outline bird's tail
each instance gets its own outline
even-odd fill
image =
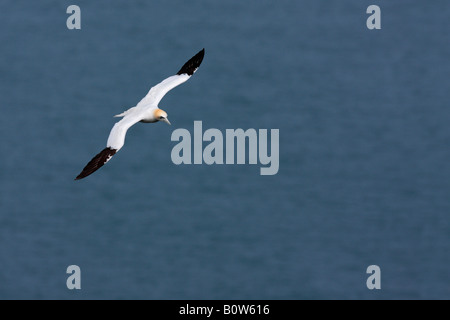
[[[96,171],[109,161],[112,157],[114,155],[115,155],[118,150],[107,147],[94,157],[85,167],[82,171],[75,179],[75,180],[79,180],[84,178],[88,176]]]
[[[115,115],[114,117],[123,117],[130,113],[131,112],[136,108],[136,107],[137,106],[133,107],[127,110],[120,114]]]

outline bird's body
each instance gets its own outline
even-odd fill
[[[150,89],[146,96],[135,106],[114,117],[124,117],[113,126],[107,141],[107,147],[98,154],[90,161],[79,175],[74,180],[83,179],[97,170],[110,160],[112,156],[116,154],[123,146],[125,142],[125,137],[128,129],[135,124],[139,122],[148,123],[152,123],[162,121],[170,124],[166,112],[158,108],[158,104],[167,92],[179,85],[185,82],[193,75],[200,65],[204,56],[204,49],[203,49],[183,65],[177,74],[169,77]]]

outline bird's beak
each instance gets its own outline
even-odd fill
[[[163,121],[169,125],[171,125],[170,121],[166,118],[163,118],[162,121]]]

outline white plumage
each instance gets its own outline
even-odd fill
[[[76,178],[75,180],[81,179],[91,174],[97,170],[110,160],[112,156],[122,148],[125,142],[126,134],[129,128],[138,122],[151,123],[161,121],[170,124],[166,112],[158,108],[158,104],[168,91],[187,81],[196,71],[202,62],[205,50],[203,49],[184,64],[177,74],[169,77],[164,80],[150,89],[146,96],[135,106],[114,117],[124,117],[113,126],[107,141],[107,147],[93,158]]]

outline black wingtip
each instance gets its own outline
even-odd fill
[[[198,68],[202,62],[205,53],[205,49],[204,48],[200,51],[188,61],[184,64],[182,68],[177,72],[177,75],[186,74],[190,76],[194,75],[193,74]]]
[[[112,156],[116,154],[117,150],[107,147],[94,157],[85,167],[82,171],[74,180],[79,180],[84,178],[88,176],[96,171],[111,159]]]

